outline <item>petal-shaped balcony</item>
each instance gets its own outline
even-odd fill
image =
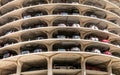
[[[45,10],[41,9],[37,9],[31,8],[30,9],[26,9],[22,14],[23,19],[25,19],[33,17],[46,15],[48,14]]]
[[[0,23],[0,25],[2,25],[15,21],[19,19],[18,17],[12,16],[7,16],[9,17],[5,17]]]
[[[80,27],[80,22],[79,18],[75,17],[70,18],[68,17],[64,17],[56,19],[53,23],[53,26],[66,27],[66,26],[75,27]]]
[[[27,41],[36,40],[47,39],[48,38],[47,34],[43,32],[38,30],[39,31],[35,30],[33,31],[28,31],[24,32],[21,36],[21,40],[23,41]],[[31,35],[32,35],[32,36],[31,37]]]
[[[5,9],[4,8],[0,10],[0,15],[3,15],[7,13],[15,10],[19,8],[20,7],[15,6],[11,6],[9,9],[9,7]]]
[[[22,5],[23,5],[23,7],[31,6],[36,5],[47,4],[48,3],[47,0],[25,0]]]
[[[2,47],[10,45],[18,42],[17,40],[10,38],[4,38],[2,39],[1,39],[0,43],[0,47]]]
[[[47,23],[41,20],[35,20],[37,19],[33,20],[35,19],[31,20],[28,20],[24,22],[23,23],[21,26],[23,30],[26,29],[36,28],[43,27],[47,27],[48,26]]]
[[[1,53],[0,54],[0,59],[6,58],[17,55],[17,53],[15,51],[11,50],[5,50]]]
[[[101,8],[105,8],[105,2],[102,0],[99,1],[95,0],[90,1],[92,0],[84,0],[83,3],[83,4],[88,5],[89,5]]]
[[[117,18],[110,18],[109,21],[115,24],[120,25],[120,20]]]
[[[2,33],[0,33],[0,37],[1,36],[8,34],[13,33],[19,30],[17,28],[13,28],[7,27],[6,29],[6,27],[2,29]]]
[[[22,46],[21,45],[20,51],[21,49],[21,54],[36,53],[41,52],[46,52],[47,51],[47,47],[45,45],[36,43],[30,43],[26,44]]]
[[[111,52],[109,52],[109,47],[106,45],[93,44],[90,45],[85,48],[86,53],[87,52],[90,52],[102,54],[101,53],[108,55],[111,55]]]
[[[81,49],[81,45],[75,42],[61,42],[59,43],[55,43],[53,46],[53,50],[56,51],[80,51]]]
[[[15,17],[9,17],[7,18],[8,22],[7,23],[17,20],[19,19]]]
[[[76,30],[70,31],[72,30],[67,29],[69,30],[65,29],[67,30],[58,30],[54,32],[53,33],[53,38],[64,39],[66,38],[71,39],[80,39],[80,32]]]
[[[90,10],[86,10],[83,15],[87,16],[92,17],[103,19],[107,18],[106,17],[106,13],[100,10],[88,9]]]
[[[106,34],[104,33],[95,32],[87,34],[84,38],[85,39],[96,41],[101,41],[102,42],[109,43],[109,39],[108,41],[109,36]],[[102,35],[101,36],[101,34],[102,34]]]
[[[94,21],[96,22],[92,21],[90,22],[88,22],[84,24],[84,28],[85,27],[97,30],[102,30],[108,32],[107,28],[107,24],[103,22],[98,22]]]
[[[79,0],[53,0],[53,3],[79,3]]]
[[[19,30],[15,28],[12,28],[10,29],[6,31],[5,30],[5,34],[8,34],[13,33]]]
[[[53,10],[53,14],[60,15],[64,15],[62,16],[69,15],[79,15],[80,13],[78,9],[76,7],[72,6],[61,6],[59,7],[58,7]]]

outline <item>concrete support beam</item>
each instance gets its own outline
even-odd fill
[[[86,61],[84,57],[82,57],[81,62],[81,75],[86,75]]]
[[[109,75],[113,75],[112,70],[112,61],[110,61],[107,66],[108,74]]]
[[[21,75],[21,72],[23,63],[19,61],[17,63],[17,70],[16,75]]]
[[[48,59],[48,75],[53,75],[52,66],[52,58],[48,58],[47,61]]]

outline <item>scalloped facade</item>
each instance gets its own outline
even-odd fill
[[[120,0],[0,0],[0,56],[0,75],[120,75]]]

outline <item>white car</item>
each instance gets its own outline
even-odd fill
[[[75,23],[71,26],[74,27],[80,27],[80,24]]]
[[[76,47],[74,47],[70,49],[72,50],[70,51],[80,51],[80,48]]]
[[[63,24],[58,24],[59,27],[66,27],[66,25],[62,23]]]

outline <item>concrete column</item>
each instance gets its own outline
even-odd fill
[[[48,51],[53,51],[52,46],[51,44],[48,44]]]
[[[79,5],[81,2],[81,0],[79,0]]]
[[[20,46],[16,47],[18,48],[17,51],[19,56],[21,53]]]
[[[48,58],[48,74],[46,75],[53,75],[52,68],[52,58]]]
[[[52,38],[52,36],[50,32],[46,35],[48,35],[48,38]]]
[[[18,38],[20,43],[21,41],[22,43],[21,35],[21,33]]]
[[[54,0],[51,0],[51,4],[53,1]]]
[[[22,66],[23,62],[22,64],[19,60],[17,63],[17,70],[16,75],[21,75]]]
[[[52,4],[52,0],[48,0],[50,5],[51,2]]]
[[[84,45],[82,43],[81,45],[81,51],[85,52],[84,49]]]
[[[109,75],[113,75],[112,72],[112,62],[111,60],[107,66],[108,74]]]
[[[49,0],[45,0],[49,3],[51,2]]]
[[[81,75],[86,75],[86,61],[84,57],[82,57],[81,62]]]
[[[81,32],[81,39],[84,39],[85,35],[85,32]]]

